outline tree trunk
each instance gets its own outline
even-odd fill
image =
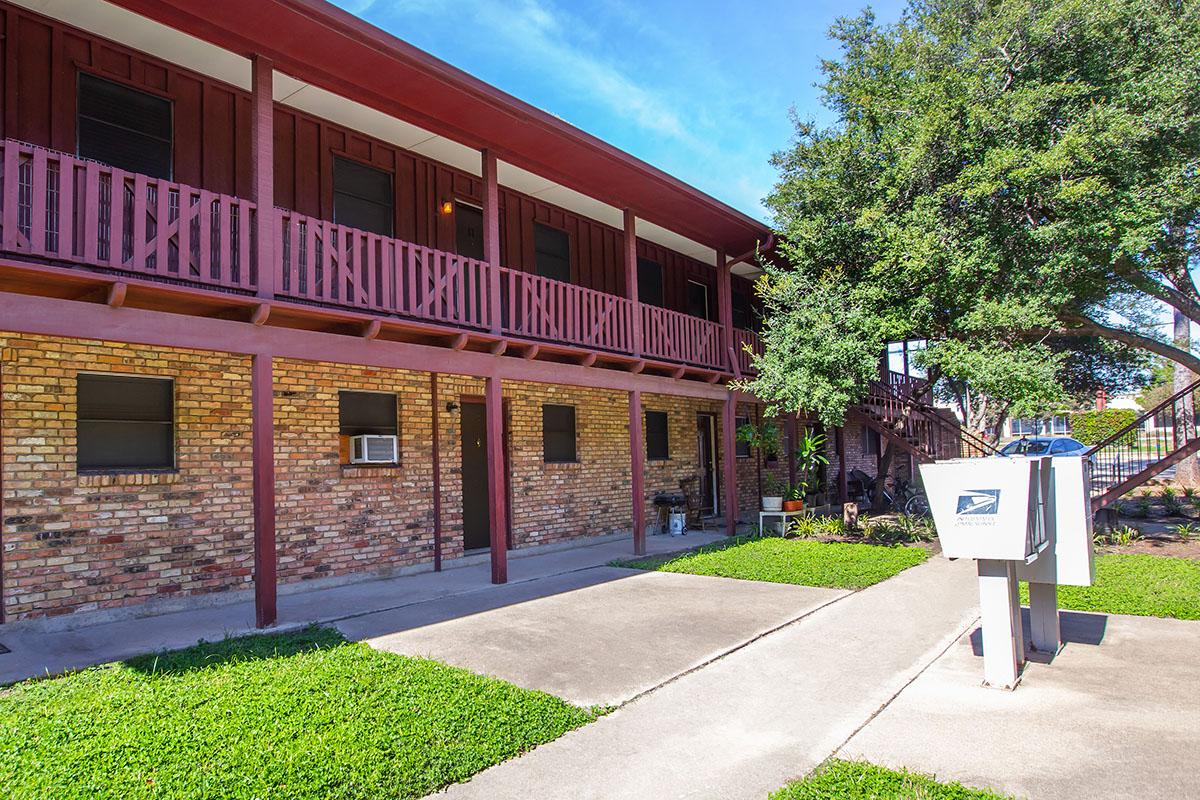
[[[1174,411],[1175,443],[1180,446],[1196,435],[1195,426],[1195,411],[1192,399],[1190,394],[1175,403]],[[1176,482],[1185,487],[1200,487],[1200,461],[1198,456],[1190,456],[1179,463],[1176,467]],[[1176,309],[1173,314],[1173,343],[1176,348],[1190,353],[1190,330],[1191,320]],[[1182,391],[1196,380],[1196,375],[1181,364],[1177,364],[1174,371],[1173,384],[1174,392]]]
[[[896,447],[895,443],[882,437],[885,444],[879,463],[879,467],[875,485],[875,502],[872,509],[879,511],[888,511],[888,506],[884,494],[887,479],[890,474],[895,455]]]

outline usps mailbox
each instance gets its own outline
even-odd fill
[[[1024,636],[1018,590],[1017,567],[1035,562],[1049,544],[1044,501],[1050,485],[1049,459],[1025,458],[981,458],[948,460],[920,466],[921,475],[930,504],[943,554],[947,557],[976,559],[979,581],[986,685],[1012,689],[1018,681],[1020,667],[1024,662]]]

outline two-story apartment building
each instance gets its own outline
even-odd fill
[[[506,581],[507,551],[632,529],[634,551],[642,552],[656,492],[683,489],[733,532],[738,510],[757,508],[763,470],[787,476],[786,458],[769,465],[735,446],[735,425],[762,417],[761,405],[728,389],[757,344],[751,279],[771,233],[759,221],[319,0],[30,0],[0,4],[0,139],[0,623],[111,609],[164,610],[253,590],[261,625],[274,621],[277,591],[406,569],[439,569],[468,553],[489,551],[494,582]],[[841,472],[873,441],[860,428],[838,432]]]

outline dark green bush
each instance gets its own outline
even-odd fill
[[[1071,424],[1074,438],[1086,445],[1096,445],[1106,440],[1137,419],[1137,412],[1131,409],[1108,408],[1102,411],[1084,411],[1071,414]],[[1123,444],[1136,444],[1136,433],[1134,429],[1121,439]]]

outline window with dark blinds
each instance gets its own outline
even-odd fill
[[[661,265],[651,259],[638,258],[637,262],[638,280],[638,297],[641,303],[662,307],[664,303],[663,274]]]
[[[571,463],[577,461],[576,442],[576,410],[574,406],[556,405],[547,405],[542,406],[543,416],[543,442],[544,462],[549,463]]]
[[[709,293],[707,285],[696,281],[688,280],[687,285],[688,314],[707,320],[711,319],[709,308]]]
[[[566,232],[538,223],[534,223],[535,264],[538,274],[544,277],[565,282],[571,282],[570,247],[570,237]]]
[[[173,388],[172,379],[80,373],[77,378],[77,467],[81,470],[128,470],[171,469],[175,466]]]
[[[172,179],[172,104],[169,100],[84,73],[79,73],[77,89],[77,152],[79,156],[102,162],[121,169],[163,179]]]
[[[394,199],[392,175],[386,172],[345,158],[335,157],[333,165],[333,207],[334,221],[339,224],[386,236],[393,236],[394,210]]]
[[[483,239],[483,215],[481,209],[460,203],[454,203],[454,209],[456,236],[456,247],[458,255],[482,261],[485,257]]]
[[[668,413],[659,411],[645,411],[645,432],[647,456],[648,460],[669,460],[668,419]]]
[[[396,395],[391,393],[373,392],[341,391],[339,395],[339,423],[341,435],[348,436],[373,435],[398,435],[398,423]]]

